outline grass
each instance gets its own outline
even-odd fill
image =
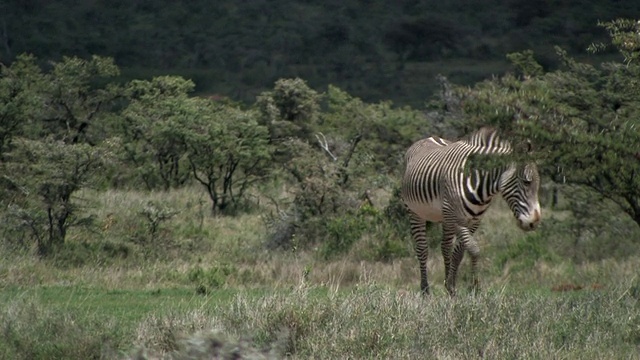
[[[478,237],[481,248],[481,292],[475,295],[467,292],[469,265],[462,263],[459,297],[450,299],[443,286],[444,275],[437,240],[432,245],[429,267],[433,293],[428,299],[420,295],[417,263],[412,252],[391,261],[373,261],[366,253],[381,242],[368,233],[345,254],[325,261],[319,246],[286,252],[264,250],[264,228],[259,212],[232,218],[211,218],[197,187],[163,193],[147,193],[118,191],[86,192],[81,195],[95,203],[96,228],[91,231],[76,229],[70,234],[68,248],[57,258],[40,261],[29,254],[13,253],[0,259],[0,357],[10,359],[101,358],[165,358],[174,359],[242,356],[246,358],[432,358],[441,359],[492,358],[554,358],[563,359],[638,358],[640,347],[640,278],[637,274],[640,260],[631,256],[576,263],[558,253],[570,239],[554,227],[531,233],[520,233],[504,205],[497,205],[489,211]],[[150,239],[140,210],[148,200],[158,202],[177,211],[176,216],[160,224],[160,231]],[[567,217],[565,212],[544,210],[547,217]],[[116,255],[110,249],[117,246],[128,249]],[[629,253],[634,252],[633,241],[627,242]]]
[[[118,349],[124,357],[128,348],[147,349],[158,354],[170,354],[194,334],[212,332],[236,339],[247,339],[254,349],[277,349],[278,353],[296,358],[478,358],[635,358],[640,344],[640,318],[637,280],[631,280],[612,288],[563,293],[545,290],[521,291],[492,287],[475,296],[464,295],[451,300],[443,294],[426,299],[416,292],[397,290],[380,284],[366,283],[337,291],[331,287],[302,284],[294,289],[269,291],[223,291],[205,296],[194,296],[192,292],[182,290],[142,291],[109,291],[71,287],[48,287],[23,291],[11,289],[13,299],[0,307],[3,327],[5,358],[68,358],[79,358],[85,355],[114,356]]]

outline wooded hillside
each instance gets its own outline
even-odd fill
[[[392,100],[400,104],[422,105],[437,88],[434,75],[441,73],[457,83],[469,84],[505,70],[508,65],[504,54],[529,49],[534,50],[545,67],[550,69],[559,64],[552,46],[559,45],[574,56],[584,56],[588,44],[606,39],[606,34],[596,26],[596,22],[640,14],[640,4],[635,1],[498,1],[494,0],[472,1],[304,1],[279,0],[273,1],[145,1],[9,0],[0,4],[0,61],[8,65],[22,52],[31,53],[44,62],[67,56],[89,57],[94,54],[113,58],[127,80],[171,73],[193,79],[199,93],[215,93],[251,103],[260,92],[271,87],[275,80],[285,77],[301,77],[317,90],[333,84],[367,101]]]

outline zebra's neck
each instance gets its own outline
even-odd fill
[[[470,173],[463,177],[462,184],[464,191],[464,196],[468,203],[477,206],[485,206],[489,204],[494,196],[501,191],[503,175],[510,169],[505,167],[506,168],[498,168],[490,170],[471,170]]]

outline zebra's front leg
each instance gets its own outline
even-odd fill
[[[461,252],[468,251],[471,257],[472,290],[474,292],[479,292],[478,263],[480,249],[473,235],[478,226],[474,226],[470,229],[462,226],[458,231],[458,245],[462,246]],[[460,260],[452,270],[454,277],[458,270],[462,256],[460,256]]]
[[[465,248],[461,241],[457,241],[452,253],[451,258],[450,267],[446,274],[446,284],[448,285],[447,289],[448,289],[451,296],[455,296],[455,291],[457,275],[458,270],[461,263],[463,259]]]
[[[411,214],[410,221],[411,229],[411,233],[415,243],[415,249],[417,258],[419,263],[421,284],[421,290],[425,295],[429,295],[428,271],[427,269],[428,251],[428,244],[426,238],[426,229],[427,223],[414,214]]]

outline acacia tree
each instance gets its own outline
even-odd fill
[[[342,139],[343,144],[336,144],[337,152],[351,153],[355,139],[361,139],[356,156],[360,154],[367,154],[371,159],[370,168],[363,171],[382,172],[394,172],[401,166],[404,151],[410,146],[412,142],[432,132],[433,128],[423,113],[407,107],[394,107],[392,103],[387,101],[371,104],[366,103],[334,86],[329,86],[326,96],[327,102],[327,110],[321,114],[318,129],[328,135]],[[342,158],[349,159],[351,155]],[[348,161],[345,166],[349,165]],[[352,166],[351,170],[355,170]]]
[[[2,196],[3,211],[0,215],[3,219],[4,241],[25,243],[24,239],[35,239],[37,250],[41,256],[49,255],[55,247],[64,243],[69,227],[88,224],[91,218],[82,215],[80,203],[75,195],[79,189],[93,184],[112,151],[111,142],[105,140],[109,134],[101,131],[105,119],[112,114],[110,107],[118,95],[117,86],[98,81],[117,75],[119,71],[111,59],[96,57],[86,60],[75,58],[65,58],[59,62],[53,62],[49,70],[43,71],[32,56],[20,55],[10,67],[3,67],[0,79],[0,170],[2,174],[0,185]]]
[[[195,85],[191,80],[187,80],[177,76],[163,76],[149,80],[134,80],[128,84],[125,92],[130,102],[122,114],[122,125],[119,130],[125,141],[124,147],[125,161],[131,164],[135,171],[149,190],[160,187],[165,190],[183,185],[190,177],[189,167],[186,161],[187,147],[184,133],[187,127],[201,116],[205,116],[201,110],[201,99],[190,98],[188,94],[192,91]]]
[[[153,189],[159,186],[164,189],[181,186],[192,178],[204,186],[212,202],[212,213],[224,213],[235,207],[244,197],[248,188],[268,172],[271,152],[267,127],[257,124],[257,113],[242,110],[231,105],[216,103],[209,99],[188,96],[194,87],[193,82],[176,76],[163,76],[147,81],[136,80],[128,84],[126,91],[130,103],[123,112],[121,133],[125,140],[126,161],[133,165],[148,188]]]
[[[4,219],[13,231],[22,231],[30,238],[35,239],[38,255],[47,256],[57,247],[63,245],[69,228],[90,224],[93,218],[82,214],[80,201],[74,197],[77,191],[94,183],[113,152],[108,142],[100,146],[91,146],[87,144],[70,144],[50,139],[40,141],[21,139],[16,141],[15,149],[9,153],[5,168],[7,172],[6,178],[20,190],[20,194],[13,198]]]
[[[521,76],[508,75],[480,83],[470,89],[457,89],[465,105],[465,110],[471,117],[466,126],[476,128],[482,125],[495,125],[515,139],[530,139],[536,145],[536,152],[547,174],[572,184],[582,185],[613,201],[640,226],[640,65],[639,61],[640,47],[640,26],[636,21],[620,20],[603,25],[609,30],[613,45],[620,49],[625,59],[624,63],[618,62],[605,63],[598,67],[572,59],[559,48],[557,53],[565,66],[560,70],[544,73],[541,66],[536,63],[531,52],[510,55]]]
[[[242,110],[229,105],[214,105],[209,100],[198,99],[200,116],[187,126],[186,142],[188,149],[188,159],[193,176],[206,190],[212,202],[212,214],[226,213],[237,208],[250,186],[266,177],[273,168],[271,163],[272,147],[269,143],[268,128],[257,123],[255,112]]]

